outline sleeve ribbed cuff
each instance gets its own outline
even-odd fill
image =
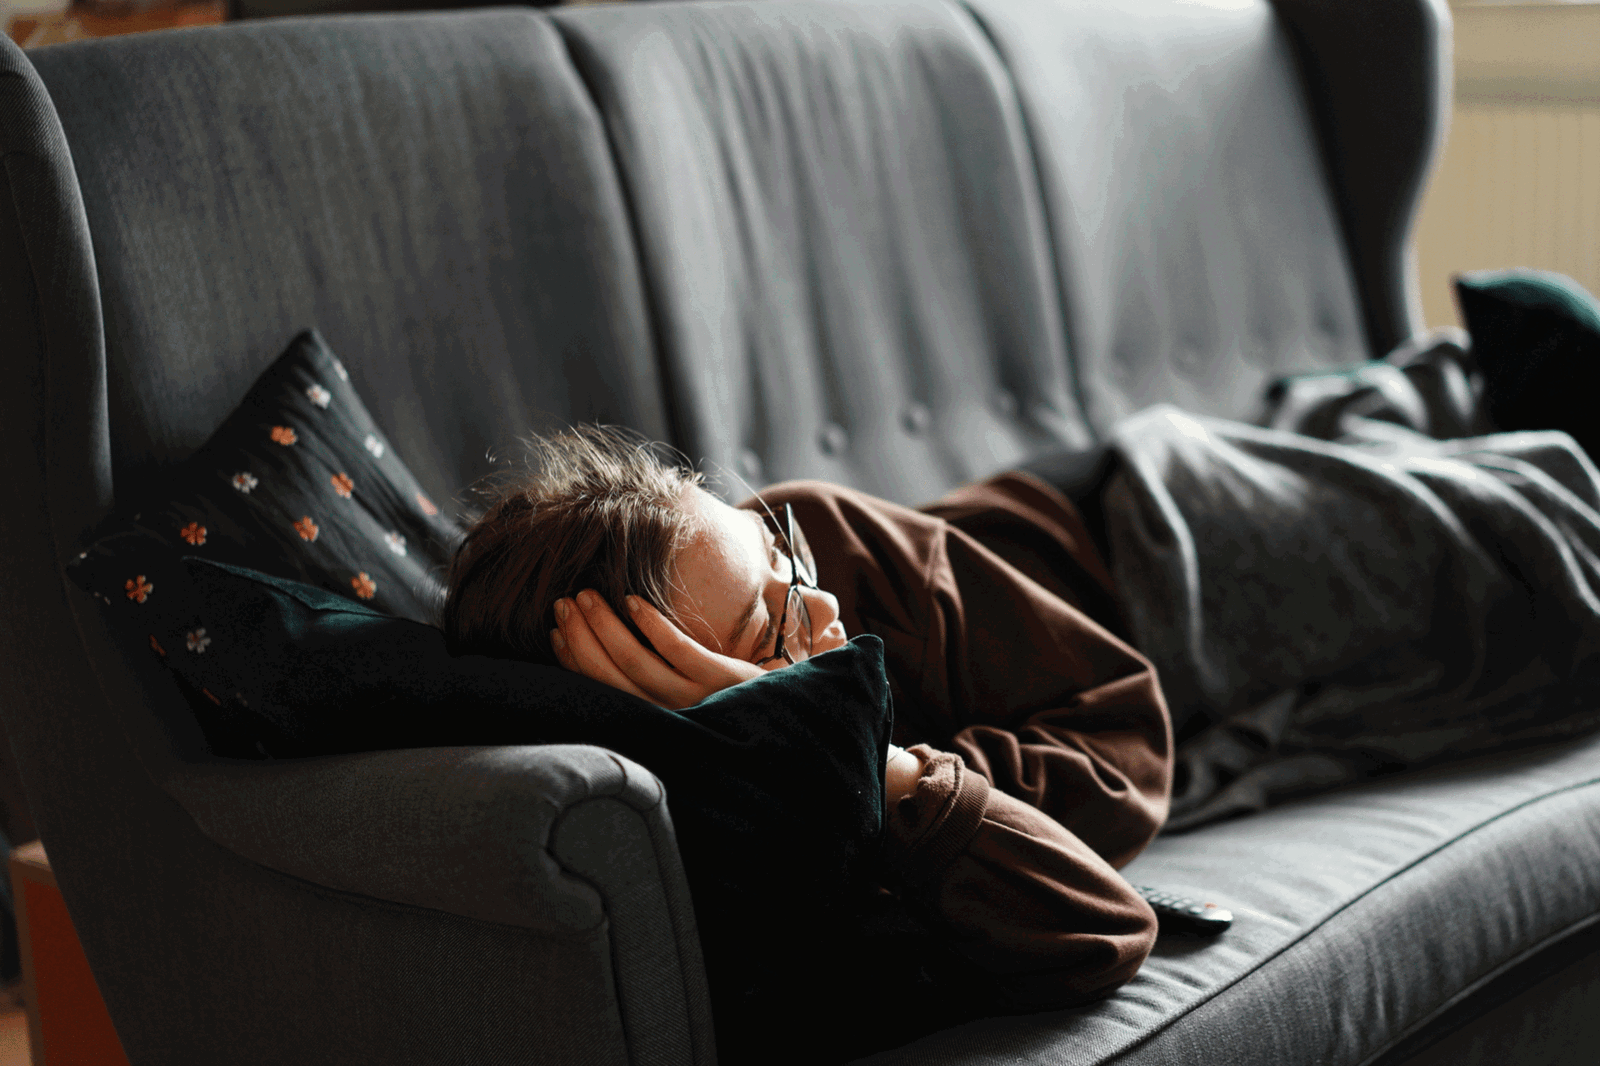
[[[939,874],[968,847],[979,828],[988,804],[989,783],[982,775],[970,772],[959,756],[920,745],[908,749],[923,760],[923,771],[912,793],[901,800],[890,813],[887,841],[887,860],[909,889],[920,890]]]

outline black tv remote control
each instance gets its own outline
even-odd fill
[[[1160,932],[1210,936],[1219,934],[1230,927],[1233,919],[1231,912],[1212,903],[1202,902],[1145,886],[1134,886],[1136,890],[1150,905],[1157,915]]]

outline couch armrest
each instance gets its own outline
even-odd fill
[[[163,782],[208,838],[267,868],[330,888],[557,936],[593,931],[606,922],[629,1062],[715,1063],[710,1007],[694,914],[661,783],[641,765],[599,747],[579,745],[411,749],[298,760],[190,764]]]

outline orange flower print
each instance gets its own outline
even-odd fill
[[[135,579],[130,579],[125,582],[125,587],[127,598],[143,604],[154,589],[153,584],[147,581],[145,575],[137,575]]]
[[[158,656],[165,658],[167,653],[152,633],[149,637],[149,642],[152,649]]]
[[[436,505],[424,495],[420,492],[415,494],[415,499],[418,505],[424,514],[431,516],[437,515],[439,513]]]
[[[357,596],[362,599],[369,600],[375,596],[376,590],[376,584],[366,572],[361,572],[351,579],[351,584]]]
[[[330,481],[337,495],[343,498],[350,498],[353,490],[353,480],[345,473],[341,472],[332,476]]]
[[[292,427],[284,426],[272,426],[270,434],[272,441],[284,446],[290,446],[297,442],[297,435]]]
[[[301,538],[308,542],[315,542],[320,532],[319,528],[309,516],[304,516],[292,524]]]
[[[191,522],[180,530],[180,536],[191,545],[197,546],[204,545],[206,541],[207,529],[197,522]]]

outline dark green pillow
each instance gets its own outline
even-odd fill
[[[554,743],[596,743],[638,761],[662,779],[691,887],[725,1062],[753,1060],[767,1039],[815,1013],[863,1012],[858,1023],[879,1020],[878,984],[890,995],[911,994],[922,975],[882,971],[926,944],[920,932],[875,904],[883,810],[882,770],[893,718],[880,640],[866,635],[839,649],[731,688],[683,712],[670,712],[562,669],[478,656],[451,656],[439,629],[380,612],[324,589],[174,552],[161,539],[136,531],[98,541],[72,570],[79,583],[105,605],[114,629],[168,665],[218,753],[257,757],[301,757],[409,747]],[[816,1041],[841,1036],[822,1031],[781,1038],[807,1062],[829,1057]],[[137,572],[151,591],[142,597],[125,595],[126,581]],[[834,973],[844,959],[854,957],[850,975]],[[780,1053],[765,1061],[795,1061]]]
[[[1570,433],[1591,457],[1600,454],[1600,420],[1594,417],[1595,400],[1600,394],[1600,302],[1573,279],[1557,273],[1525,269],[1465,273],[1454,280],[1463,322],[1472,339],[1472,354],[1484,378],[1484,410],[1495,427],[1502,430],[1560,429]]]

